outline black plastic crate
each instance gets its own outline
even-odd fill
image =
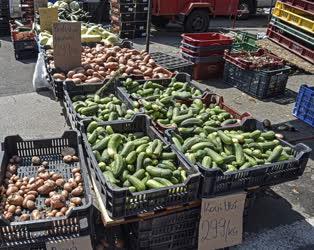
[[[130,39],[146,37],[147,33],[146,35],[146,30],[133,30],[131,31],[121,31],[119,32],[119,36],[122,38],[126,38]]]
[[[178,155],[177,158],[177,162],[181,167],[187,171],[187,178],[184,183],[158,189],[148,190],[140,192],[131,193],[128,188],[123,188],[115,187],[109,182],[105,178],[99,167],[90,145],[88,142],[86,132],[87,122],[83,121],[82,132],[83,139],[88,158],[89,171],[94,175],[98,191],[99,191],[109,216],[114,219],[135,216],[139,214],[163,209],[169,206],[182,205],[186,204],[197,199],[197,194],[199,186],[200,174],[195,168],[190,166]],[[137,115],[130,121],[122,121],[104,122],[98,124],[105,126],[110,125],[115,132],[126,133],[143,132],[152,139],[158,138],[166,144],[169,151],[173,151],[172,147],[164,139],[151,124],[150,119],[145,115]]]
[[[128,3],[122,4],[124,3],[117,4],[119,3],[113,3],[112,1],[111,5],[113,9],[114,8],[117,12],[122,14],[123,13],[134,13],[136,9],[135,8],[135,4],[133,3]]]
[[[192,75],[193,71],[193,63],[189,62],[189,61],[182,58],[170,55],[160,52],[154,52],[150,54],[152,58],[156,61],[156,63],[165,68],[171,71],[184,72],[189,74]]]
[[[15,55],[15,59],[18,60],[34,59],[38,57],[38,51],[36,50],[32,50],[32,49],[30,50],[24,50],[14,51]]]
[[[113,21],[117,21],[126,22],[135,21],[135,14],[133,13],[122,13],[122,14],[115,11],[115,9],[112,9],[111,12],[111,20]]]
[[[19,135],[5,137],[4,141],[1,146],[0,159],[1,168],[0,175],[0,183],[4,182],[6,168],[10,158],[14,155],[20,156],[22,160],[17,170],[17,175],[32,177],[37,175],[37,167],[32,165],[31,160],[32,156],[39,156],[41,159],[49,162],[48,169],[62,175],[67,178],[72,177],[71,169],[76,166],[80,166],[84,184],[84,198],[82,198],[82,206],[76,207],[67,215],[63,217],[53,218],[48,218],[37,220],[23,221],[25,222],[17,221],[11,222],[5,219],[1,215],[0,220],[0,246],[3,247],[20,244],[21,247],[28,242],[37,243],[46,242],[49,238],[76,237],[85,235],[89,235],[93,233],[93,223],[91,223],[91,195],[87,175],[87,171],[82,146],[80,140],[81,138],[76,131],[65,131],[61,137],[57,138],[30,140],[23,140]],[[62,151],[68,147],[73,148],[81,161],[70,164],[66,164],[63,160]],[[36,202],[37,206],[44,206],[45,196],[38,196]]]
[[[64,102],[66,109],[67,118],[70,122],[72,129],[81,129],[81,122],[84,121],[88,122],[92,121],[93,117],[87,117],[83,118],[80,114],[76,112],[73,105],[72,98],[77,95],[82,95],[95,94],[97,90],[98,90],[104,85],[100,84],[94,84],[76,85],[72,82],[64,82]],[[126,104],[128,109],[132,109],[133,107],[132,101],[122,92],[118,89],[111,85],[111,87],[106,90],[106,95],[113,94],[124,103]]]
[[[224,173],[219,169],[209,169],[204,167],[199,163],[195,163],[202,175],[200,189],[200,197],[212,197],[210,196],[241,190],[252,187],[259,186],[268,186],[277,184],[297,179],[298,177],[302,175],[308,161],[311,151],[309,147],[301,143],[294,146],[285,141],[280,140],[281,145],[288,146],[292,148],[295,159],[273,163],[271,164],[262,165],[232,172]],[[262,123],[254,119],[246,119],[240,126],[231,128],[223,128],[220,130],[241,130],[248,132],[258,129],[265,131]],[[172,134],[176,131],[167,129],[166,134],[168,141],[172,143]],[[175,150],[190,164],[189,160],[174,146]]]
[[[257,98],[262,99],[266,98],[273,97],[284,94],[289,74],[291,68],[288,66],[281,67],[278,69],[266,70],[268,69],[254,70],[245,70],[234,64],[227,61],[226,60],[224,70],[224,83],[232,86],[237,88],[242,91]]]
[[[147,13],[148,11],[148,3],[138,3],[135,5],[135,9],[136,13]]]
[[[38,50],[36,41],[34,40],[36,39],[31,39],[33,40],[26,40],[14,41],[13,43],[15,51],[26,50]]]
[[[125,225],[126,236],[128,236],[130,248],[135,250],[154,249],[197,249],[198,235],[198,230],[200,218],[200,206],[183,211],[149,219],[143,220]]]
[[[197,81],[192,80],[190,75],[185,73],[177,73],[174,77],[177,81],[182,82],[187,82],[190,87],[193,87],[203,92],[202,96],[199,97],[205,97],[207,93],[212,92],[208,89],[202,90],[198,85],[199,83],[195,82]],[[131,96],[131,92],[130,94],[124,86],[123,88],[123,79],[119,79],[118,81],[117,79],[116,85],[121,91],[125,93],[129,99],[133,99]],[[155,79],[151,80],[148,80],[160,84],[164,86],[168,86],[171,83],[172,79]],[[141,86],[143,84],[148,81],[146,80],[136,80]],[[159,65],[160,65],[158,61],[155,62]]]

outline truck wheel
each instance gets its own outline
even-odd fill
[[[169,22],[169,20],[163,17],[159,16],[152,16],[152,23],[155,27],[160,28],[164,28]]]
[[[240,0],[239,3],[239,8],[238,6],[239,14],[237,15],[237,19],[242,20],[247,20],[250,16],[251,15],[253,6],[252,5],[252,1],[248,0]],[[241,12],[242,10],[242,14]]]
[[[184,28],[185,32],[192,33],[198,33],[205,32],[208,30],[209,24],[209,15],[208,11],[202,10],[194,10],[189,14],[185,20],[184,24]]]

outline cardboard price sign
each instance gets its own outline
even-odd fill
[[[47,250],[92,250],[90,236],[86,236],[82,237],[63,240],[59,242],[47,242],[46,245]]]
[[[41,31],[48,30],[46,31],[52,32],[52,24],[58,22],[58,9],[56,8],[39,8],[40,21],[40,25]]]
[[[62,22],[58,23],[53,23],[53,37],[54,59],[55,67],[64,71],[68,71],[77,67],[81,66],[81,22]]]
[[[47,8],[48,2],[48,0],[34,0],[34,7],[35,11],[38,11],[39,8]]]
[[[202,199],[202,206],[200,223],[199,228],[198,249],[201,250],[217,249],[231,246],[239,244],[242,242],[243,225],[243,215],[244,205],[246,197],[246,193],[239,193],[235,194],[212,198],[206,199]]]

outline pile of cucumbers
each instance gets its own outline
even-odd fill
[[[292,148],[281,146],[279,140],[277,140],[275,132],[271,131],[263,132],[259,130],[256,130],[252,132],[246,132],[239,130],[219,130],[216,132],[212,132],[208,133],[204,131],[191,137],[184,137],[174,132],[171,133],[171,138],[177,149],[184,154],[187,159],[193,164],[197,163],[208,169],[219,169],[224,172],[231,172],[254,167],[259,165],[268,164],[281,161],[289,160],[294,158]]]
[[[175,99],[181,99],[185,100],[188,99],[202,96],[202,92],[198,89],[188,84],[190,83],[177,81],[176,78],[172,78],[170,83],[166,86],[152,81],[148,81],[142,84],[129,78],[123,82],[123,85],[126,89],[133,99],[144,99],[148,101],[154,101],[158,99],[166,98],[167,97],[171,97]]]
[[[80,116],[82,118],[91,117],[95,120],[100,121],[106,121],[119,120],[130,119],[135,113],[139,112],[139,108],[129,109],[125,103],[124,103],[113,94],[109,94],[108,96],[102,98],[96,94],[92,94],[88,95],[79,95],[72,97],[73,106],[75,110]]]
[[[205,105],[201,99],[194,99],[190,105],[184,104],[177,102],[171,97],[163,97],[165,98],[158,99],[154,101],[140,100],[146,114],[150,116],[153,120],[164,126],[173,126],[178,127],[180,132],[189,134],[193,133],[194,130],[199,131],[205,130],[208,131],[216,131],[218,127],[237,123],[240,121],[236,119],[229,113],[215,104],[211,104],[208,106]]]
[[[161,140],[157,139],[152,140],[141,132],[123,134],[114,132],[111,126],[98,126],[97,122],[93,121],[87,126],[87,139],[91,146],[93,153],[104,176],[114,187],[126,187],[132,192],[138,192],[150,189],[155,189],[170,186],[184,182],[188,173],[180,166],[178,166],[177,157],[175,153],[170,151],[170,147],[164,144]]]

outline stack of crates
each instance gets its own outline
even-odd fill
[[[232,48],[233,51],[237,51],[239,52],[243,51],[252,52],[256,52],[259,48],[256,42],[258,39],[258,35],[256,34],[252,34],[247,32],[241,31],[237,31],[234,42]]]
[[[148,13],[148,0],[110,0],[111,6],[111,23],[112,31],[117,34],[122,38],[132,39],[146,36],[146,28]]]
[[[11,39],[13,43],[14,48],[14,52],[16,60],[22,60],[26,59],[37,58],[38,52],[38,48],[37,43],[35,39],[35,33],[32,31],[30,31],[26,28],[31,28],[32,26],[32,22],[28,21],[28,22],[23,23],[24,27],[19,27],[14,23],[11,24]]]
[[[222,34],[209,32],[209,33],[182,34],[183,39],[181,43],[182,44],[181,49],[182,57],[190,62],[194,63],[193,70],[193,78],[197,80],[206,80],[211,78],[220,76],[222,74],[224,66],[224,61],[223,56],[225,50],[230,50],[232,46],[233,39],[229,37]]]
[[[20,1],[21,5],[22,18],[26,20],[34,20],[34,4],[33,0],[22,0]]]
[[[10,27],[9,23],[10,15],[10,9],[9,0],[1,0],[0,3],[0,37],[2,36],[6,36],[10,34]]]
[[[267,34],[269,39],[302,58],[303,59],[309,61],[310,63],[314,63],[314,2],[307,0],[281,0],[276,2],[276,5],[273,11],[273,15],[268,27]]]

